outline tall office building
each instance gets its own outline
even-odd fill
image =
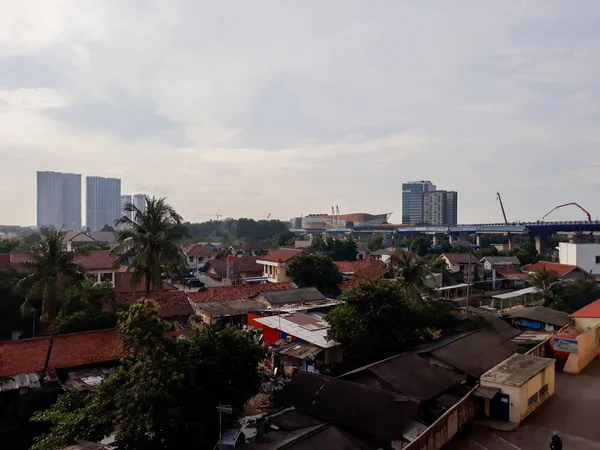
[[[133,203],[142,213],[146,211],[146,204],[145,195],[143,194],[135,194],[137,195],[133,195]]]
[[[114,228],[116,220],[122,217],[121,194],[121,180],[113,178],[93,177],[86,177],[86,226],[92,231],[100,231],[106,224]]]
[[[131,195],[121,195],[121,214],[122,216],[126,215],[131,219],[133,218],[133,214],[130,212],[125,212],[125,207],[127,204],[131,204],[133,201],[133,196]]]
[[[431,183],[433,182],[424,180],[422,181],[415,181],[404,183],[402,185],[402,224],[419,224],[424,222],[423,213],[423,192],[436,191],[436,186]]]
[[[80,231],[82,223],[81,198],[81,175],[77,174],[65,173],[46,171],[37,171],[37,227],[52,226],[66,230],[75,231]]]
[[[430,225],[443,226],[455,226],[457,223],[457,191],[450,191],[440,190],[438,191],[429,191],[423,193],[423,222]]]
[[[124,208],[126,204],[132,204],[139,209],[142,213],[146,211],[146,206],[145,195],[141,194],[137,194],[133,195],[121,195],[121,203],[122,207],[123,215],[127,214],[130,219],[134,221],[134,213],[130,212],[126,213],[124,212]]]

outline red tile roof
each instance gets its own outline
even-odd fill
[[[536,272],[544,269],[548,272],[555,272],[560,277],[565,276],[570,273],[576,270],[583,271],[583,270],[576,266],[544,261],[540,261],[523,267],[523,271],[528,272]]]
[[[85,365],[103,363],[118,360],[122,354],[122,348],[120,336],[115,329],[59,335],[56,337],[50,360],[49,367],[54,369],[71,368]],[[24,373],[42,372],[48,345],[48,337],[37,338],[13,341],[5,341],[0,344],[0,376],[13,376]]]
[[[157,302],[160,307],[159,317],[164,318],[169,318],[194,315],[194,312],[187,296],[185,292],[178,290],[160,293],[154,292],[150,294],[149,298]],[[117,302],[129,304],[132,304],[144,296],[139,294],[132,293],[128,294],[121,294],[117,295]],[[109,307],[110,303],[105,303],[105,308]]]
[[[265,257],[260,257],[260,260],[274,262],[278,262],[280,259],[283,264],[284,263],[290,260],[302,252],[302,250],[296,249],[282,248],[269,252]]]
[[[231,300],[238,300],[252,297],[262,292],[295,289],[295,285],[291,283],[269,283],[265,284],[250,284],[235,286],[230,286],[210,287],[203,291],[195,292],[189,292],[188,296],[192,302],[215,302]]]
[[[232,271],[233,278],[239,278],[242,273],[248,273],[255,274],[258,276],[262,275],[264,267],[256,262],[260,258],[251,256],[243,256],[241,257],[236,257],[232,259]],[[207,275],[217,279],[227,278],[227,261],[226,257],[221,259],[216,259],[208,261]],[[208,273],[212,267],[215,273],[215,274]],[[216,274],[216,277],[212,276]]]
[[[137,293],[145,293],[145,278],[134,286],[131,285],[133,273],[131,272],[123,272],[119,271],[118,273],[115,273],[115,290],[118,294]],[[173,285],[163,281],[162,286],[163,291],[170,291],[177,290],[177,287],[173,286]]]
[[[339,285],[340,290],[343,292],[355,286],[356,286],[362,282],[368,281],[367,279],[355,277]]]
[[[110,250],[95,250],[90,252],[86,255],[79,254],[74,257],[73,261],[81,265],[87,270],[101,270],[106,269],[112,271],[114,265],[118,258],[110,254]]]
[[[375,279],[380,278],[388,272],[388,268],[384,266],[380,265],[372,265],[368,266],[365,266],[358,269],[354,274],[355,277],[365,279]]]
[[[200,244],[193,244],[187,246],[181,247],[186,256],[191,257],[196,257],[201,256],[209,258],[215,254],[211,251],[205,248]]]
[[[0,269],[6,269],[10,267],[10,253],[0,253]]]
[[[600,318],[600,299],[599,299],[587,305],[570,315],[569,317],[574,318]]]
[[[373,260],[358,260],[354,261],[336,261],[335,263],[338,268],[342,273],[347,274],[354,274],[357,270],[366,266],[374,266],[376,267],[381,265],[381,261]]]
[[[10,264],[14,265],[15,264],[21,264],[26,262],[31,261],[31,255],[27,253],[17,252],[11,252],[10,255]]]

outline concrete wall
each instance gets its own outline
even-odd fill
[[[562,264],[575,265],[588,272],[596,275],[600,273],[600,263],[596,263],[596,256],[600,257],[600,244],[589,243],[583,244],[567,243],[561,242],[559,245],[559,262]]]
[[[279,264],[276,263],[272,264],[263,264],[263,276],[267,277],[269,282],[278,283],[288,282],[292,282],[292,278],[287,275],[287,263]]]
[[[577,374],[581,372],[594,358],[598,357],[600,348],[598,338],[597,326],[593,328],[585,331],[577,337],[578,347],[578,354],[570,354],[563,370],[566,373]]]
[[[600,325],[600,318],[575,318],[575,326],[579,329],[583,330],[584,331],[588,330],[593,329]]]

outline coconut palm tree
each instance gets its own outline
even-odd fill
[[[23,313],[32,309],[32,301],[41,301],[41,320],[48,328],[50,335],[49,343],[44,364],[42,379],[44,378],[47,370],[56,334],[56,319],[61,309],[64,296],[66,289],[85,278],[83,267],[73,261],[76,252],[67,251],[63,238],[63,232],[51,226],[42,233],[42,239],[32,249],[29,261],[19,264],[27,275],[17,283],[16,288],[27,291],[26,297],[22,307]]]
[[[412,254],[401,250],[392,255],[389,263],[391,272],[396,279],[407,288],[414,292],[423,293],[429,290],[425,283],[426,278],[431,272],[423,259],[419,258]]]
[[[136,285],[144,280],[146,297],[148,297],[151,290],[162,290],[162,274],[174,275],[188,267],[187,259],[180,245],[180,241],[188,235],[187,230],[182,224],[182,218],[166,201],[164,197],[160,198],[145,196],[146,207],[143,212],[133,204],[126,204],[124,208],[125,215],[115,222],[120,229],[117,233],[117,239],[119,243],[113,251],[118,257],[116,265],[127,265],[132,274],[132,284]]]

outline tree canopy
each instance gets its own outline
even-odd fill
[[[454,315],[445,303],[434,299],[426,299],[405,288],[402,284],[385,280],[363,282],[343,293],[340,297],[346,303],[327,314],[326,319],[329,324],[328,338],[343,344],[347,363],[354,366],[365,364],[403,352],[418,343],[429,339],[433,330],[444,328],[454,320]]]
[[[311,246],[318,252],[329,257],[334,261],[356,261],[358,252],[355,241],[351,238],[340,239],[328,237],[324,240],[322,236],[318,235],[312,240]]]
[[[211,328],[199,332],[187,340],[170,340],[166,334],[172,326],[158,317],[159,306],[150,300],[140,300],[120,316],[119,326],[127,356],[121,362],[116,372],[93,393],[70,392],[62,395],[50,409],[36,414],[33,420],[49,423],[50,432],[38,439],[32,450],[51,450],[70,445],[78,439],[97,441],[114,431],[121,449],[149,449],[211,448],[218,439],[218,416],[216,409],[220,402],[231,405],[236,409],[241,408],[249,398],[259,392],[262,380],[256,367],[265,356],[264,350],[256,345],[241,332],[233,329],[218,332]]]
[[[368,247],[370,251],[375,251],[383,248],[383,240],[384,240],[382,235],[372,235],[367,241],[367,247]]]
[[[247,218],[233,219],[229,218],[224,220],[212,220],[200,223],[194,223],[186,222],[184,225],[192,237],[198,237],[221,240],[225,238],[233,239],[242,238],[270,239],[275,236],[284,234],[288,231],[286,223],[275,219],[269,220],[256,220]]]
[[[325,295],[329,295],[338,292],[338,285],[343,282],[343,277],[338,268],[328,256],[323,256],[300,254],[293,259],[289,267],[289,274],[298,287],[315,287]]]

